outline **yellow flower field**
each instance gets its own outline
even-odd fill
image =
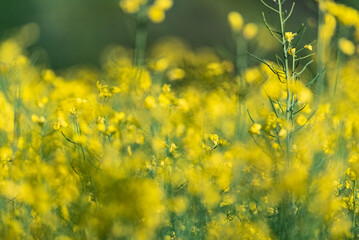
[[[359,206],[359,61],[358,54],[359,32],[359,12],[351,7],[328,0],[312,1],[318,4],[319,13],[317,38],[309,42],[303,41],[305,26],[298,22],[296,29],[289,29],[286,24],[297,7],[282,1],[262,0],[257,2],[266,8],[261,25],[249,22],[235,9],[228,13],[228,22],[238,49],[235,60],[225,59],[213,49],[206,48],[195,50],[176,38],[168,38],[152,46],[147,45],[148,23],[156,24],[165,21],[169,10],[176,7],[176,0],[120,0],[118,6],[136,20],[136,39],[134,49],[116,46],[105,52],[102,69],[89,68],[74,68],[63,74],[35,63],[28,57],[27,48],[38,27],[34,24],[28,24],[0,43],[0,239],[54,239],[59,240],[82,239],[162,239],[166,240],[209,239],[359,239]],[[259,36],[261,31],[267,31],[280,49],[271,57],[254,54],[246,49],[248,43]],[[249,59],[254,59],[256,64],[249,64]]]

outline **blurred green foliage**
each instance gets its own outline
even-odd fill
[[[26,0],[2,0],[0,11],[0,28],[1,36],[6,37],[11,34],[11,30],[30,22],[35,22],[40,26],[41,34],[37,44],[29,50],[40,49],[44,50],[38,61],[51,64],[55,69],[64,68],[77,64],[85,64],[98,65],[101,54],[107,45],[118,44],[133,48],[135,22],[133,18],[122,13],[116,0]],[[151,45],[163,36],[173,36],[185,39],[192,47],[210,46],[231,52],[234,48],[229,27],[227,23],[227,12],[234,10],[242,13],[246,20],[256,22],[261,21],[261,16],[258,10],[259,1],[245,0],[175,0],[174,6],[167,14],[166,21],[161,24],[152,24],[150,28],[149,43]],[[296,24],[311,16],[316,19],[316,2],[312,0],[301,0],[296,2],[297,7],[296,14],[290,23]],[[357,0],[340,0],[345,4],[358,7],[359,3]],[[315,29],[309,30],[309,37],[314,38]],[[262,8],[263,12],[267,10]]]

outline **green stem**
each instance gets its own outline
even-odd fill
[[[239,102],[238,124],[237,135],[239,139],[243,139],[246,135],[245,133],[246,117],[245,104],[246,84],[244,72],[244,71],[247,67],[248,63],[247,56],[246,51],[247,53],[247,46],[248,48],[247,41],[241,36],[237,35],[235,36],[236,40],[236,72],[237,76],[240,76],[240,80],[238,90],[238,104]]]
[[[242,72],[246,69],[248,64],[247,61],[247,54],[246,54],[248,47],[247,41],[241,36],[236,36],[236,74],[238,75],[242,75]]]
[[[286,112],[286,119],[288,124],[289,124],[292,110],[292,106],[290,86],[289,83],[290,79],[288,71],[289,69],[288,52],[288,48],[286,43],[285,34],[285,24],[283,20],[282,5],[282,1],[278,0],[279,10],[279,14],[281,29],[282,44],[284,60],[285,63],[284,70],[287,87]],[[291,137],[290,131],[291,133],[291,128],[289,125],[287,132],[287,148],[286,152],[287,156],[287,164],[289,163],[290,155],[290,141]]]
[[[353,183],[353,216],[352,223],[353,233],[354,231],[354,230],[356,226],[356,194],[355,196],[356,192],[356,180],[354,180]]]
[[[286,145],[286,156],[287,160],[286,162],[287,168],[290,164],[290,159],[292,132],[293,100],[292,95],[290,89],[290,83],[293,79],[292,76],[289,76],[289,69],[288,50],[290,46],[286,43],[285,34],[285,21],[283,18],[282,4],[283,0],[278,0],[279,12],[280,28],[282,45],[284,60],[284,71],[285,75],[287,92],[286,107],[286,119],[288,126],[287,130]],[[282,210],[280,214],[280,223],[281,227],[280,234],[280,239],[293,239],[295,235],[295,227],[296,215],[295,211],[296,207],[295,205],[294,196],[286,193],[283,199],[282,206]],[[293,53],[293,75],[295,66],[295,57]]]
[[[318,55],[317,72],[321,72],[324,68],[325,64],[325,46],[324,39],[320,36],[322,35],[324,18],[324,13],[322,12],[323,0],[319,0],[318,15],[318,42],[317,47],[318,51]],[[318,77],[317,84],[317,91],[320,97],[323,95],[325,84],[325,72]]]
[[[147,45],[148,29],[147,10],[147,6],[142,6],[137,13],[136,18],[136,29],[135,44],[135,48],[134,65],[137,66],[144,66],[145,64],[145,58]]]
[[[289,67],[288,54],[288,50],[285,37],[285,24],[283,20],[282,8],[282,4],[281,0],[278,0],[279,10],[280,25],[281,29],[281,33],[283,53],[285,64],[285,70],[284,68],[285,77],[287,85],[287,100],[286,113],[286,117],[287,121],[289,121],[291,105],[290,99],[291,100],[290,94],[291,96],[289,85],[289,80],[288,71]]]
[[[21,132],[20,125],[20,109],[22,104],[21,95],[21,88],[20,83],[16,88],[14,106],[14,137],[12,145],[12,149],[15,153],[17,150],[18,140],[19,140]]]

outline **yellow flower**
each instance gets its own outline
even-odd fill
[[[58,122],[54,123],[53,126],[54,130],[59,130],[61,126],[62,125]]]
[[[312,49],[313,49],[311,44],[307,44],[309,45],[306,45],[303,47],[309,50],[312,51]]]
[[[77,111],[75,107],[73,106],[68,110],[71,115],[76,115],[77,113]]]
[[[175,152],[175,151],[178,147],[173,143],[172,142],[169,148],[171,153]]]
[[[349,56],[354,54],[355,52],[355,45],[349,40],[344,38],[340,38],[338,42],[339,49],[345,54]]]
[[[43,79],[46,81],[50,81],[56,78],[56,77],[55,73],[51,70],[49,69],[45,69],[47,70],[43,70],[42,75]]]
[[[289,32],[285,32],[285,38],[290,44],[294,38],[297,34],[295,33]]]
[[[106,130],[106,125],[105,124],[100,122],[100,123],[97,124],[97,130],[101,132],[105,132]]]
[[[335,17],[332,15],[327,13],[324,17],[324,23],[322,27],[322,29],[319,36],[325,43],[327,45],[332,37],[333,37],[337,25]]]
[[[155,4],[154,5],[159,8],[163,10],[167,10],[171,8],[173,4],[173,1],[171,0],[156,0]]]
[[[34,114],[31,116],[32,121],[41,125],[46,121],[45,117],[44,116],[40,116],[40,117]]]
[[[299,115],[296,120],[297,124],[301,126],[305,125],[307,121],[307,118],[303,115]]]
[[[151,67],[156,71],[161,72],[165,71],[168,68],[169,64],[169,60],[166,58],[160,58],[160,59],[155,61]]]
[[[290,48],[289,47],[288,52],[290,55],[294,55],[296,58],[295,51],[296,53],[296,48]]]
[[[184,70],[179,68],[176,68],[168,72],[168,78],[172,81],[176,80],[180,80],[184,78],[185,76],[186,75]]]
[[[154,97],[152,96],[148,96],[145,98],[144,105],[145,107],[149,109],[151,109],[155,107],[156,106],[156,102]]]
[[[152,22],[157,23],[161,23],[165,18],[165,14],[164,10],[156,6],[153,6],[149,8],[148,13],[149,18]]]
[[[36,123],[37,121],[38,123],[39,117],[37,115],[33,114],[31,117],[32,121]]]
[[[216,62],[212,62],[207,65],[208,74],[211,76],[217,76],[222,75],[224,71],[220,63]]]
[[[278,136],[282,139],[283,139],[287,136],[287,132],[286,129],[283,128],[279,131]]]
[[[259,136],[260,132],[260,129],[261,131],[262,125],[260,124],[257,123],[253,124],[249,131],[250,134],[253,135],[258,134]]]
[[[243,35],[247,40],[251,40],[256,36],[258,32],[258,28],[256,24],[252,23],[247,23],[249,24],[246,24],[243,30]]]
[[[238,33],[242,30],[243,24],[243,17],[237,12],[233,11],[228,14],[228,20],[233,31],[237,33]]]
[[[139,10],[140,6],[145,4],[148,1],[146,0],[121,0],[119,3],[120,6],[124,12],[132,14],[137,12]]]

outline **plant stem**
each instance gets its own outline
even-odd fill
[[[145,64],[145,59],[147,44],[148,30],[147,17],[146,12],[147,14],[147,6],[142,6],[137,13],[136,18],[136,26],[135,45],[134,66],[144,66]]]
[[[247,55],[246,53],[248,49],[248,45],[247,40],[245,40],[242,36],[238,35],[236,35],[236,72],[237,76],[240,75],[242,75],[243,71],[247,68],[248,63],[247,62]]]
[[[354,180],[353,183],[353,212],[352,227],[353,231],[352,229],[353,233],[356,226],[356,201],[355,203],[356,199],[356,180]]]
[[[325,64],[324,62],[325,56],[325,45],[324,40],[322,37],[323,26],[324,18],[324,14],[322,10],[323,8],[323,4],[324,4],[323,0],[319,0],[318,5],[319,3],[318,10],[318,40],[317,49],[318,55],[317,72],[321,72],[324,68]],[[317,81],[317,91],[320,98],[323,94],[324,89],[325,85],[325,73],[324,73],[319,76],[319,77]]]
[[[290,88],[290,81],[292,81],[292,76],[289,76],[289,67],[288,52],[289,46],[286,42],[285,35],[285,22],[283,18],[283,13],[282,8],[283,0],[278,0],[280,27],[282,45],[284,60],[284,71],[285,75],[287,92],[286,107],[286,121],[288,125],[287,129],[286,146],[286,166],[289,167],[291,158],[290,154],[291,150],[292,127],[293,105],[292,107],[293,100]],[[295,210],[296,208],[293,194],[286,193],[282,201],[282,208],[280,214],[280,232],[279,239],[293,239],[295,235],[295,220],[296,216]],[[295,57],[293,52],[293,75],[295,66]]]
[[[238,138],[243,140],[246,136],[245,132],[246,120],[246,108],[245,104],[246,98],[245,100],[246,88],[247,88],[245,78],[244,71],[247,67],[248,63],[247,58],[247,53],[246,55],[248,44],[247,46],[247,41],[241,36],[236,34],[235,36],[236,44],[236,75],[240,77],[240,81],[237,83],[239,84],[238,91],[238,101],[239,105],[238,122],[237,134]]]
[[[17,150],[17,146],[21,131],[20,126],[20,109],[22,104],[21,93],[21,88],[20,83],[16,88],[14,106],[14,134],[12,146],[12,149],[15,153]]]
[[[288,54],[288,49],[286,44],[285,35],[285,24],[283,20],[282,9],[282,4],[281,0],[278,0],[279,9],[279,13],[281,32],[282,44],[284,60],[285,62],[285,67],[284,69],[285,77],[287,85],[287,97],[286,116],[286,120],[289,121],[291,105],[291,95],[289,85],[289,80],[288,71],[289,67]]]

